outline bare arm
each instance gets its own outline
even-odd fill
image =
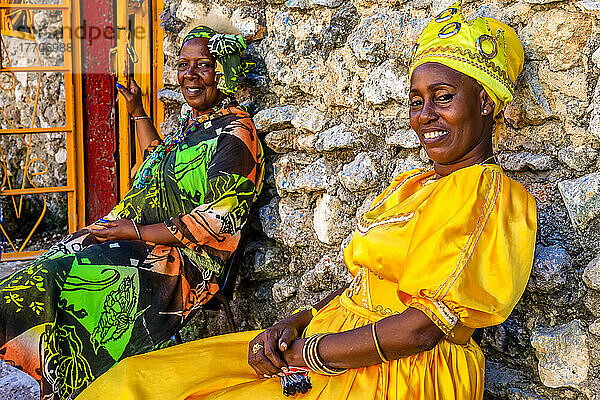
[[[117,83],[117,90],[123,95],[125,99],[128,113],[133,117],[140,117],[147,116],[142,104],[140,88],[132,77],[130,77],[128,89]],[[138,139],[138,143],[141,153],[143,154],[150,144],[155,140],[160,139],[156,129],[153,124],[152,120],[148,118],[135,120],[136,126],[136,131]]]
[[[387,359],[391,360],[405,357],[423,352],[432,349],[444,337],[444,333],[422,312],[414,308],[409,308],[401,314],[388,317],[379,321],[376,326],[378,339],[380,347]],[[326,365],[335,368],[357,368],[381,363],[373,338],[371,324],[359,328],[327,336],[319,342],[318,352]],[[301,354],[305,339],[301,339],[292,343],[289,349],[282,354],[289,365],[306,366]]]
[[[101,242],[116,240],[139,240],[132,221],[127,219],[120,219],[113,221],[109,221],[102,223],[97,223],[89,228],[89,232],[97,238]],[[158,223],[149,225],[137,225],[142,240],[166,245],[177,246],[183,246],[179,240],[175,238],[164,223]]]

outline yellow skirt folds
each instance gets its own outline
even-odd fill
[[[524,290],[532,264],[536,229],[535,202],[522,186],[504,175],[498,166],[478,165],[463,169],[436,181],[432,180],[434,173],[415,170],[400,175],[374,202],[371,210],[363,215],[351,242],[344,252],[345,262],[354,278],[349,288],[317,313],[305,331],[305,336],[320,332],[341,332],[360,327],[412,307],[418,308],[450,337],[457,323],[473,328],[499,324],[507,318]],[[259,379],[247,363],[248,344],[260,331],[254,331],[209,338],[124,360],[93,383],[79,396],[78,400],[106,399],[117,400],[241,399],[245,397],[263,399],[285,399],[278,379]],[[485,363],[481,349],[470,339],[464,346],[443,340],[432,350],[383,364],[349,370],[340,376],[328,377],[310,373],[313,389],[298,399],[386,399],[455,400],[482,399]]]

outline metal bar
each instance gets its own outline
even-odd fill
[[[45,252],[44,250],[40,251],[32,251],[18,252],[2,253],[0,256],[0,261],[9,261],[28,260],[37,258]]]
[[[69,9],[69,5],[61,4],[22,4],[24,3],[16,4],[10,4],[12,3],[6,4],[0,4],[0,9],[11,9],[34,10],[60,10]]]
[[[16,67],[0,68],[0,73],[19,72],[67,72],[71,70],[71,68],[66,66],[29,66],[27,67]]]
[[[64,62],[65,66],[69,66],[69,70],[63,74],[65,93],[65,112],[66,124],[75,127],[74,114],[74,94],[73,83],[74,77],[72,72],[73,60],[71,56],[73,54],[64,51]],[[71,187],[75,187],[77,162],[76,157],[76,148],[77,144],[75,139],[74,130],[66,135],[67,163],[67,186]],[[74,192],[67,193],[68,229],[70,233],[76,231],[77,221],[76,198]],[[62,13],[63,26],[75,20],[71,9],[69,14]],[[63,38],[66,46],[73,37]]]
[[[152,100],[155,106],[153,109],[153,121],[160,135],[160,126],[163,121],[164,123],[164,105],[157,97],[158,92],[163,86],[162,77],[163,79],[164,59],[163,46],[164,32],[160,25],[161,20],[159,16],[162,14],[164,8],[164,4],[163,0],[153,0],[152,3],[153,10],[152,15],[152,43],[151,43],[153,51],[152,58],[153,72],[152,70],[153,78],[152,80],[153,84]]]
[[[63,127],[38,128],[27,128],[5,129],[0,129],[0,135],[28,134],[32,134],[55,133],[65,133],[72,132],[72,128],[67,127]]]
[[[70,217],[75,220],[75,230],[83,228],[86,224],[86,215],[85,208],[86,202],[85,191],[86,185],[85,176],[84,132],[83,122],[83,93],[82,70],[81,65],[83,58],[81,41],[77,40],[73,41],[71,37],[63,39],[67,48],[67,43],[71,43],[72,52],[68,54],[68,58],[71,58],[69,65],[72,65],[72,69],[74,104],[74,119],[73,123],[75,147],[75,163],[76,167],[75,174],[75,178],[76,182],[75,187],[74,216]],[[68,0],[71,5],[71,17],[72,21],[81,21],[80,11],[81,1],[74,1]],[[72,61],[77,59],[77,65]]]
[[[118,126],[119,180],[119,195],[121,200],[129,190],[130,182],[130,163],[131,165],[130,143],[129,116],[126,109],[126,105],[124,101],[118,101]],[[116,39],[117,62],[116,69],[117,79],[121,82],[123,77],[128,75],[129,71],[126,70],[127,60],[128,55],[127,53],[129,10],[127,0],[117,0],[116,5],[117,41]],[[123,81],[126,86],[129,82]]]
[[[39,194],[52,193],[73,192],[76,190],[72,187],[66,186],[61,186],[57,187],[42,187],[30,188],[18,189],[0,190],[0,196],[9,196],[22,195]]]

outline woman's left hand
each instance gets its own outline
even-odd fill
[[[96,237],[97,240],[101,242],[119,240],[137,240],[138,236],[133,224],[133,221],[128,219],[121,219],[117,220],[104,222],[97,222],[88,229],[91,234]]]

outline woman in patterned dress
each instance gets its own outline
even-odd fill
[[[64,238],[27,267],[0,281],[0,358],[31,375],[40,382],[42,399],[72,399],[92,381],[124,357],[149,351],[173,335],[192,311],[207,302],[218,289],[217,277],[222,274],[225,262],[236,248],[251,205],[260,191],[263,173],[263,153],[252,120],[233,98],[240,78],[244,76],[249,64],[240,57],[246,46],[241,36],[220,34],[207,27],[200,26],[193,29],[184,39],[178,62],[178,80],[185,100],[191,108],[164,140],[160,139],[152,122],[143,109],[139,87],[132,79],[128,88],[117,85],[136,123],[139,145],[145,157],[131,189],[106,217],[87,227]]]

